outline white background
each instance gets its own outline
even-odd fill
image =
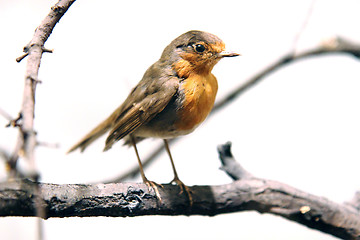
[[[260,0],[250,1],[96,1],[76,1],[56,27],[45,46],[54,50],[54,54],[44,54],[39,75],[42,82],[37,88],[35,125],[39,141],[61,144],[57,149],[41,147],[37,148],[37,167],[45,183],[83,183],[108,180],[137,165],[134,151],[117,143],[110,152],[103,153],[104,138],[100,139],[84,153],[65,154],[67,149],[114,110],[124,99],[130,90],[141,78],[147,67],[157,60],[165,46],[180,34],[193,29],[207,31],[223,39],[228,49],[241,52],[241,57],[222,60],[213,71],[219,82],[218,99],[292,49],[294,41],[307,16],[311,1]],[[339,203],[350,200],[359,186],[360,146],[360,65],[358,60],[345,54],[339,54],[306,59],[289,65],[273,73],[220,112],[210,118],[192,134],[183,138],[171,147],[180,178],[188,185],[222,184],[232,182],[219,168],[220,164],[216,150],[217,144],[233,141],[233,154],[247,170],[260,177],[281,181],[307,192],[328,198]],[[46,239],[126,239],[270,239],[335,239],[329,236],[277,217],[250,212],[210,217],[178,217],[154,216],[130,218],[81,218],[49,219],[44,222]],[[0,0],[0,70],[0,107],[16,118],[21,106],[26,59],[18,65],[14,59],[22,54],[22,49],[32,37],[34,31],[56,1],[38,0]],[[307,26],[296,45],[296,52],[318,46],[325,40],[337,35],[359,43],[360,2],[356,0],[317,0]],[[35,239],[36,223],[35,218],[0,218],[1,239]],[[168,182],[173,178],[168,158],[165,154],[146,171],[148,178],[160,183]],[[13,149],[17,135],[17,129],[0,128],[0,147],[9,151]],[[158,140],[147,140],[138,146],[143,157],[162,142]],[[0,126],[6,125],[8,121],[0,116]],[[0,176],[5,180],[5,171],[1,165]]]

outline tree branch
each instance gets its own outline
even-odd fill
[[[226,172],[233,180],[248,179],[254,178],[254,176],[245,169],[239,164],[236,161],[233,157],[232,153],[231,152],[231,144],[232,143],[228,142],[226,144],[220,145],[218,146],[218,150],[220,161],[221,159],[222,166],[220,169]]]
[[[56,24],[65,13],[75,0],[61,0],[52,7],[50,12],[36,29],[33,37],[29,43],[25,46],[23,50],[26,54],[16,59],[19,62],[27,56],[28,60],[26,66],[25,83],[21,113],[20,112],[21,120],[20,130],[17,143],[11,161],[12,161],[11,166],[15,167],[20,153],[21,152],[29,163],[31,167],[30,171],[35,180],[38,177],[35,168],[35,159],[34,154],[36,143],[36,133],[34,129],[35,96],[36,87],[39,82],[38,77],[38,73],[43,52],[52,52],[52,50],[48,50],[44,48],[44,45],[50,35]]]
[[[75,0],[60,0],[52,7],[50,12],[36,29],[32,39],[24,48],[23,50],[25,54],[15,60],[19,62],[28,56],[28,60],[26,65],[25,82],[23,96],[22,107],[17,120],[10,121],[10,125],[19,127],[19,133],[15,147],[15,148],[10,158],[8,158],[7,165],[9,168],[9,177],[10,179],[21,174],[17,169],[17,162],[21,154],[29,162],[30,169],[29,177],[38,181],[39,175],[36,170],[35,165],[35,148],[37,144],[36,135],[34,128],[35,102],[36,84],[42,82],[38,80],[38,73],[43,52],[52,52],[52,50],[45,49],[44,45],[48,38],[51,34],[56,24],[65,13]],[[35,195],[32,208],[34,208],[34,215],[43,218],[45,217],[45,209],[40,205],[41,201],[41,188],[36,183],[33,189]],[[40,220],[38,222],[38,239],[42,239],[42,224]],[[21,120],[21,124],[17,123]]]
[[[359,59],[360,57],[360,44],[350,42],[346,39],[339,37],[333,37],[322,43],[321,46],[302,52],[298,53],[290,52],[281,57],[277,60],[261,71],[253,76],[243,84],[241,86],[237,87],[224,98],[216,103],[213,109],[212,113],[216,112],[228,104],[237,97],[243,93],[250,88],[254,86],[262,80],[268,75],[273,72],[278,70],[283,67],[289,64],[294,62],[305,58],[318,56],[328,54],[341,54],[343,53],[351,55]]]
[[[144,183],[80,184],[63,184],[35,183],[28,180],[19,180],[0,184],[0,216],[36,216],[36,210],[34,204],[36,198],[41,199],[40,203],[46,214],[43,218],[58,217],[110,216],[115,217],[154,215],[199,215],[212,216],[220,214],[253,210],[262,213],[270,213],[344,239],[355,239],[360,237],[360,216],[358,210],[350,204],[338,204],[321,197],[309,194],[282,183],[255,177],[245,171],[226,173],[241,179],[229,184],[214,186],[195,186],[189,187],[193,197],[193,204],[190,208],[186,194],[180,194],[179,186],[166,184],[159,191],[163,201],[159,202],[154,192],[149,190]],[[219,153],[223,162],[223,169],[243,169],[232,157],[229,144],[219,147]],[[41,191],[36,191],[37,185]]]

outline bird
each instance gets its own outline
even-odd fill
[[[221,58],[240,56],[237,52],[226,51],[224,42],[219,37],[207,32],[195,30],[191,30],[175,38],[163,51],[160,58],[146,70],[140,82],[135,86],[121,105],[107,118],[86,135],[67,152],[69,153],[78,149],[82,152],[97,139],[109,131],[108,136],[105,142],[104,152],[109,150],[115,142],[123,139],[125,145],[132,145],[136,155],[142,180],[148,187],[154,189],[157,197],[161,202],[161,197],[158,190],[158,184],[146,178],[136,144],[146,138],[158,138],[163,139],[164,145],[170,159],[174,177],[170,183],[176,183],[181,189],[180,193],[186,190],[191,205],[193,200],[189,188],[179,179],[167,140],[191,133],[202,123],[211,111],[213,107],[218,88],[218,83],[216,78],[211,72]]]

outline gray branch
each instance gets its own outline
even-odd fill
[[[256,211],[260,213],[270,213],[338,237],[344,239],[360,239],[360,217],[358,209],[350,203],[344,204],[337,204],[325,198],[309,194],[282,183],[255,177],[242,168],[231,155],[229,144],[219,147],[219,153],[223,163],[223,169],[234,178],[240,179],[229,184],[214,186],[195,186],[189,187],[193,197],[193,205],[190,206],[186,194],[181,194],[178,186],[166,184],[159,191],[162,199],[160,203],[156,197],[155,193],[142,183],[79,184],[63,184],[35,183],[28,180],[18,180],[0,184],[0,216],[36,216],[36,204],[38,200],[45,213],[44,218],[59,217],[75,217],[98,216],[129,217],[149,215],[199,215],[212,216],[220,214],[245,211]]]
[[[39,183],[26,180],[17,180],[0,183],[0,216],[40,216],[44,218],[61,217],[111,216],[116,217],[153,215],[203,215],[212,216],[225,213],[247,211],[251,210],[263,213],[270,213],[344,239],[360,239],[359,193],[351,202],[344,204],[338,204],[321,197],[306,193],[279,182],[258,178],[249,173],[234,160],[230,150],[230,144],[219,148],[219,153],[223,164],[222,169],[236,181],[232,183],[218,186],[197,186],[189,187],[193,197],[193,203],[190,207],[186,194],[180,194],[179,186],[167,185],[159,189],[163,202],[158,201],[154,192],[149,190],[145,184],[139,183],[81,184],[62,184]],[[33,152],[36,142],[33,124],[36,85],[39,81],[38,74],[42,52],[50,52],[43,47],[55,25],[74,1],[60,0],[36,30],[33,38],[28,45],[24,48],[25,54],[16,60],[20,61],[28,55],[23,105],[21,112],[23,117],[19,139],[19,147],[16,147],[15,155],[23,148],[26,157],[31,163],[34,159]],[[350,43],[343,39],[338,38],[316,49],[300,54],[292,54],[286,55],[230,94],[228,97],[219,102],[213,112],[221,108],[244,91],[253,86],[269,73],[297,59],[323,54],[340,53],[347,53],[359,58],[360,54],[358,45]]]
[[[22,151],[25,158],[29,163],[34,180],[38,178],[35,168],[35,159],[34,152],[37,144],[36,137],[36,133],[34,129],[35,98],[35,96],[37,83],[39,83],[38,76],[42,54],[45,52],[53,52],[44,48],[45,43],[49,37],[57,23],[69,8],[75,0],[59,0],[51,9],[49,13],[35,30],[33,37],[29,43],[25,46],[23,50],[25,54],[15,60],[19,62],[27,57],[24,92],[23,93],[23,97],[22,108],[20,113],[21,119],[21,123],[19,126],[20,131],[15,149],[10,159],[9,165],[11,166],[12,170],[16,172],[16,166],[20,150]]]

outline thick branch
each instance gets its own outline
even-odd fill
[[[337,204],[323,198],[308,194],[283,184],[273,181],[253,178],[245,180],[236,181],[230,184],[217,186],[198,186],[190,187],[193,198],[193,205],[190,209],[186,195],[179,195],[179,187],[171,185],[165,185],[160,191],[162,198],[162,203],[158,202],[154,194],[149,192],[146,184],[128,183],[85,185],[75,184],[60,185],[43,183],[39,185],[41,194],[37,196],[35,189],[36,184],[28,181],[17,181],[0,184],[0,216],[36,216],[34,202],[36,197],[42,198],[42,206],[46,212],[46,217],[101,216],[123,217],[128,216],[159,215],[202,215],[213,216],[218,214],[252,210],[262,213],[271,213],[322,231],[344,239],[353,239],[360,236],[360,220],[358,211],[350,206]]]
[[[321,197],[312,195],[278,182],[254,177],[235,162],[230,151],[230,144],[220,147],[219,153],[224,164],[223,169],[234,178],[241,179],[229,184],[214,186],[196,186],[190,187],[194,204],[190,207],[186,194],[181,194],[178,186],[166,184],[163,188],[159,188],[162,200],[161,204],[156,197],[154,192],[149,190],[145,184],[139,183],[85,184],[63,184],[65,185],[42,183],[36,183],[26,180],[19,180],[0,184],[0,216],[36,216],[35,202],[40,200],[40,205],[45,211],[44,218],[55,217],[62,217],[109,216],[116,217],[154,215],[200,215],[213,216],[219,214],[252,210],[262,213],[270,213],[344,239],[355,239],[360,238],[360,217],[358,209],[350,204],[338,204]]]

